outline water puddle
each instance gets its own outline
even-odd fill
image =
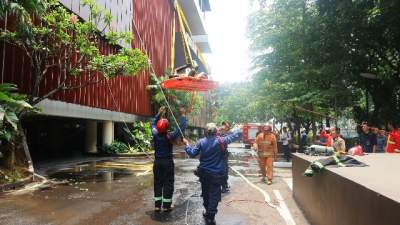
[[[97,161],[83,163],[64,168],[54,171],[48,171],[48,178],[55,180],[66,180],[72,182],[111,182],[119,179],[126,176],[141,176],[149,174],[152,170],[152,163],[147,161],[141,162],[134,162],[136,163],[121,160],[121,161]]]

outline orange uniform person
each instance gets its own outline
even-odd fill
[[[257,135],[254,145],[254,148],[257,150],[258,154],[258,160],[259,164],[262,174],[262,181],[265,182],[266,175],[268,179],[267,183],[268,185],[272,184],[273,172],[273,164],[275,157],[276,159],[278,149],[277,146],[277,141],[275,136],[272,132],[272,127],[268,125],[264,127],[263,132]]]

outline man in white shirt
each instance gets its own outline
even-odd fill
[[[283,127],[283,130],[281,135],[280,136],[280,140],[282,143],[282,147],[284,154],[284,156],[287,162],[289,162],[291,158],[291,154],[289,146],[289,144],[292,139],[292,138],[289,131],[288,133],[287,127]]]

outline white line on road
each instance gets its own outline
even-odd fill
[[[281,195],[279,190],[273,190],[273,194],[274,193],[276,197],[279,202],[279,207],[277,207],[277,209],[280,214],[284,219],[288,225],[294,225],[296,224],[285,202],[284,201],[283,197]]]
[[[275,190],[273,191],[275,195],[279,202],[279,205],[274,205],[271,201],[271,199],[267,192],[262,189],[261,188],[250,181],[242,174],[237,170],[232,167],[229,167],[237,174],[247,183],[252,187],[257,190],[261,193],[263,194],[265,202],[270,206],[277,209],[277,210],[281,216],[285,221],[287,225],[296,225],[295,221],[293,220],[292,216],[279,191]]]
[[[274,208],[278,207],[272,203],[271,200],[271,199],[267,192],[266,192],[256,185],[250,181],[242,174],[238,171],[232,167],[230,167],[233,171],[241,177],[247,183],[254,188],[259,191],[259,192],[263,194],[265,202],[270,206]]]
[[[287,184],[291,191],[293,191],[293,179],[291,178],[283,178],[283,179]]]

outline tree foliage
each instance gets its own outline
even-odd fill
[[[35,109],[31,105],[26,102],[26,96],[17,93],[17,88],[15,85],[7,83],[2,83],[0,86],[0,141],[6,142],[10,142],[13,140],[14,136],[19,134],[19,120],[18,115],[23,111],[32,111]]]
[[[139,152],[145,152],[150,150],[151,148],[152,133],[151,126],[150,122],[144,122],[141,121],[137,122],[133,122],[132,126],[130,131],[126,126],[124,130],[131,135],[130,138],[134,149]]]
[[[168,102],[170,105],[174,115],[179,115],[179,107],[183,106],[187,110],[191,111],[190,113],[195,116],[199,114],[202,106],[203,106],[204,100],[201,95],[195,92],[181,91],[178,90],[164,89],[161,90],[161,84],[164,80],[169,79],[168,75],[159,77],[155,77],[155,74],[151,78],[151,85],[148,85],[147,89],[152,91],[152,101],[156,107],[163,106],[167,107],[167,102],[166,104],[165,98],[166,97]],[[165,97],[164,96],[165,93]]]
[[[232,84],[228,84],[223,86],[217,91],[216,96],[217,102],[216,100],[215,106],[218,110],[217,109],[216,121],[219,123],[223,121],[229,121],[235,123],[262,122],[265,122],[272,117],[264,107],[266,105],[260,104],[263,99],[256,95],[255,90],[254,92],[255,87],[250,83],[234,83]]]
[[[148,152],[151,150],[151,145],[152,135],[151,126],[150,122],[135,121],[132,125],[128,125],[124,127],[124,130],[129,136],[128,144],[123,142],[115,141],[108,145],[103,145],[101,149],[102,149],[103,153],[112,155],[117,154],[130,154]]]
[[[264,4],[249,17],[249,36],[251,43],[255,73],[253,77],[256,95],[260,97],[260,102],[276,118],[290,117],[295,120],[315,120],[317,116],[298,110],[300,108],[329,116],[340,116],[341,112],[351,107],[357,112],[356,119],[362,120],[366,117],[376,122],[397,117],[399,108],[400,36],[400,2],[395,0],[385,1],[365,0],[343,1],[337,0],[327,1],[319,0],[315,1],[307,0],[273,0]],[[362,92],[366,88],[373,99],[373,112],[369,115],[362,115],[366,103],[362,100]],[[361,73],[371,73],[377,75],[377,79],[371,80],[360,76]]]
[[[20,171],[17,166],[21,166],[31,168],[29,152],[25,151],[26,141],[23,130],[22,132],[19,118],[22,112],[23,113],[33,112],[37,110],[31,106],[27,101],[26,96],[19,94],[16,85],[7,83],[2,83],[0,86],[0,160],[0,183],[9,181],[12,182],[26,174]],[[8,171],[3,171],[4,169]]]
[[[1,4],[0,11],[0,18],[5,18],[10,15],[16,18],[16,25],[0,30],[0,39],[21,49],[29,59],[31,66],[33,79],[29,101],[33,105],[60,91],[76,89],[119,75],[133,75],[148,67],[148,59],[145,54],[138,49],[122,48],[116,44],[123,42],[131,44],[132,34],[128,32],[124,33],[119,32],[111,25],[114,19],[109,11],[97,5],[95,0],[81,0],[82,7],[87,7],[90,13],[89,20],[82,20],[69,11],[56,0],[8,0]],[[60,80],[56,86],[47,93],[39,94],[39,88],[47,74],[52,71],[59,71]],[[105,40],[118,49],[117,53],[103,54],[100,50],[101,40]],[[69,82],[84,74],[88,75],[86,81],[76,86],[76,82]],[[100,29],[99,24],[105,24]],[[101,76],[97,76],[97,72],[101,73]]]

